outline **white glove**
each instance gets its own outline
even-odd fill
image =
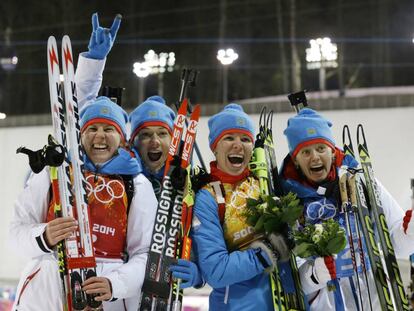
[[[285,237],[281,234],[270,233],[267,237],[272,246],[273,250],[278,253],[278,260],[282,262],[288,261],[290,257],[290,248],[289,248]]]
[[[268,273],[272,272],[277,264],[278,256],[278,255],[273,249],[271,245],[268,241],[264,240],[257,240],[252,242],[249,246],[249,248],[257,250],[256,251],[256,255],[261,263],[265,269],[265,272]]]
[[[336,278],[336,273],[335,260],[333,256],[327,256],[323,257],[317,257],[314,262],[314,266],[313,264],[311,279],[316,284],[326,284],[327,282]]]

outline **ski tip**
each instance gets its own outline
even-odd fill
[[[69,36],[68,35],[64,35],[62,39],[62,54],[65,49],[68,50],[70,50],[70,54],[71,52],[71,41]]]
[[[193,109],[192,116],[191,114],[192,118],[196,117],[197,118],[199,117],[201,112],[201,108],[200,104],[196,104]]]
[[[52,73],[53,73],[55,65],[59,67],[59,63],[57,54],[57,50],[56,41],[54,37],[49,37],[47,49],[47,52],[48,66]]]
[[[188,99],[186,98],[184,98],[177,112],[179,116],[180,115],[184,115],[184,117],[187,113]]]
[[[57,46],[55,37],[53,36],[49,36],[48,41],[48,47],[55,47]]]

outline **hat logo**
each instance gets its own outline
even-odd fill
[[[307,133],[309,136],[316,135],[317,132],[315,128],[308,128],[307,131]]]
[[[102,107],[100,111],[101,114],[108,115],[109,113],[109,108],[105,107]]]
[[[245,126],[245,122],[244,118],[238,117],[236,121],[237,125],[240,126]]]
[[[148,116],[151,117],[157,117],[157,111],[153,110],[152,110],[148,112]]]

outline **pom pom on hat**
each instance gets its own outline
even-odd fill
[[[81,133],[90,125],[96,123],[106,123],[114,126],[124,139],[126,139],[126,124],[128,120],[128,114],[118,105],[105,96],[100,96],[91,103],[83,107],[80,112],[80,119]]]
[[[335,143],[331,129],[332,123],[319,114],[315,111],[309,108],[303,108],[298,114],[293,117],[289,118],[287,127],[284,131],[284,135],[286,136],[288,141],[289,151],[292,157],[295,157],[301,148],[307,145],[323,142],[335,150]]]
[[[209,135],[209,143],[211,150],[214,150],[218,141],[219,141],[221,137],[228,133],[232,133],[236,132],[243,133],[247,135],[254,141],[254,128],[253,123],[250,117],[245,113],[240,105],[233,103],[226,105],[222,111],[216,114],[209,119],[208,124],[210,132]]]
[[[160,126],[164,127],[172,134],[173,127],[175,116],[175,114],[173,110],[167,106],[165,100],[160,96],[152,96],[148,98],[130,113],[131,133],[131,142],[135,137],[141,128],[148,126]]]

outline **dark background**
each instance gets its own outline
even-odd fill
[[[74,55],[86,50],[91,31],[91,16],[93,12],[99,12],[101,26],[109,27],[116,13],[121,13],[123,18],[116,42],[108,58],[104,75],[104,85],[125,87],[124,107],[130,109],[138,105],[138,79],[132,71],[132,64],[136,61],[143,61],[143,55],[151,48],[158,52],[176,52],[176,67],[174,72],[164,74],[164,94],[169,102],[175,101],[179,94],[181,68],[187,66],[200,70],[198,84],[191,94],[193,100],[205,104],[221,102],[222,82],[222,66],[216,59],[217,49],[231,47],[237,51],[239,58],[229,69],[229,100],[285,94],[302,89],[315,90],[319,89],[318,70],[306,70],[305,51],[311,38],[328,36],[338,45],[340,69],[328,70],[327,89],[336,89],[381,86],[414,85],[414,46],[412,39],[414,32],[414,0],[281,0],[161,1],[157,0],[127,1],[26,1],[0,1],[0,58],[15,52],[19,59],[17,67],[11,71],[0,70],[0,111],[10,115],[48,113],[50,109],[46,60],[46,46],[48,36],[53,35],[59,40],[65,33],[71,37]],[[144,95],[149,96],[157,93],[157,75],[146,78]]]

